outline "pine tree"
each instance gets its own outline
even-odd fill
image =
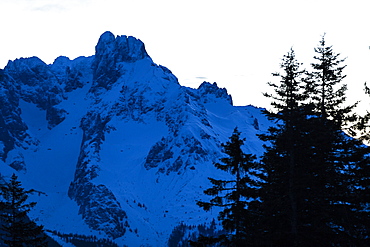
[[[310,97],[315,106],[316,117],[310,119],[312,127],[310,133],[311,160],[313,161],[313,166],[317,174],[317,179],[322,187],[320,197],[320,203],[325,204],[319,210],[326,210],[326,228],[330,227],[332,238],[328,241],[332,244],[355,246],[362,245],[367,241],[365,235],[369,236],[368,226],[369,222],[369,215],[363,211],[370,202],[367,193],[369,178],[369,167],[370,161],[368,155],[370,149],[359,140],[347,136],[343,131],[353,124],[357,117],[352,112],[356,104],[344,106],[347,88],[343,81],[346,76],[342,73],[346,66],[341,64],[346,60],[339,58],[340,54],[335,53],[331,46],[327,46],[323,35],[319,45],[315,50],[317,63],[312,63],[313,72],[309,74],[312,81]]]
[[[17,180],[17,176],[13,174],[9,182],[0,186],[0,193],[3,198],[0,204],[1,206],[0,217],[3,222],[1,229],[4,233],[2,237],[3,242],[9,246],[47,246],[46,237],[43,230],[43,226],[37,226],[35,222],[31,221],[27,216],[30,211],[36,204],[35,202],[27,203],[28,195],[34,192],[34,190],[26,190],[21,187],[21,182]]]
[[[305,212],[305,197],[307,188],[311,178],[308,167],[309,166],[306,151],[308,147],[305,141],[309,125],[307,120],[312,113],[312,105],[306,103],[308,99],[308,84],[304,77],[305,71],[300,68],[301,64],[296,59],[294,50],[292,49],[284,56],[280,65],[282,72],[272,74],[280,78],[279,83],[269,83],[270,86],[274,88],[274,94],[265,94],[266,97],[273,99],[272,105],[274,110],[264,112],[270,119],[276,121],[276,126],[270,127],[267,134],[259,135],[260,139],[268,143],[264,146],[265,152],[262,158],[263,168],[267,174],[266,181],[263,185],[261,192],[262,207],[261,208],[261,217],[258,221],[257,227],[259,234],[259,245],[286,246],[303,246],[307,239],[304,226],[306,221]]]
[[[326,47],[324,38],[316,50],[320,55],[315,57],[321,64],[312,64],[314,72],[308,74],[299,69],[300,64],[296,61],[293,49],[284,57],[281,66],[283,73],[272,74],[281,78],[278,84],[269,83],[274,89],[276,93],[264,95],[274,100],[272,104],[274,111],[265,111],[266,115],[277,123],[275,127],[271,127],[267,134],[259,135],[261,139],[267,142],[264,146],[266,150],[262,158],[263,167],[267,175],[266,182],[260,191],[262,203],[260,208],[261,216],[256,227],[257,237],[261,246],[359,246],[367,244],[369,217],[365,207],[369,204],[368,195],[365,195],[369,185],[369,149],[358,140],[348,137],[342,130],[348,123],[354,119],[350,112],[356,105],[344,107],[346,86],[340,85],[343,78],[342,72],[345,67],[339,65],[345,60],[339,60],[338,55],[333,52],[331,47]]]
[[[226,157],[220,159],[221,163],[214,163],[215,167],[230,174],[233,179],[227,180],[208,178],[214,186],[204,191],[205,194],[214,197],[208,202],[198,201],[197,205],[208,211],[213,207],[219,207],[224,209],[219,214],[218,218],[222,223],[223,228],[228,234],[217,237],[200,237],[197,243],[192,243],[193,246],[199,246],[217,243],[218,242],[224,245],[231,246],[248,246],[251,242],[251,234],[253,229],[251,225],[253,216],[253,212],[247,208],[249,204],[257,204],[258,191],[262,174],[257,171],[258,164],[254,155],[244,153],[241,148],[245,140],[240,138],[240,133],[236,127],[229,141],[222,145]]]
[[[313,71],[308,74],[312,82],[310,86],[311,92],[311,100],[315,105],[317,115],[324,119],[328,119],[332,120],[339,125],[343,125],[345,120],[354,120],[350,114],[357,104],[347,106],[343,106],[346,100],[347,85],[342,83],[346,76],[347,75],[343,75],[343,71],[347,66],[341,64],[346,60],[340,58],[340,54],[334,52],[332,46],[326,46],[325,35],[323,35],[318,47],[314,49],[317,55],[313,57],[317,62],[311,64]]]

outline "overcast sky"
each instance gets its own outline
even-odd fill
[[[349,87],[349,97],[351,101],[364,97],[362,88],[365,81],[370,82],[370,19],[368,1],[316,0],[303,1],[299,0],[252,0],[189,0],[183,1],[169,0],[6,0],[0,0],[0,13],[1,33],[0,38],[0,68],[6,67],[7,61],[22,57],[38,56],[47,63],[52,63],[56,57],[63,55],[72,59],[81,56],[89,56],[94,54],[94,49],[100,35],[105,31],[110,31],[117,35],[131,35],[143,41],[149,54],[156,63],[168,67],[179,79],[181,85],[196,87],[203,81],[216,82],[221,87],[225,87],[232,96],[235,105],[245,105],[250,104],[268,108],[269,102],[262,95],[268,88],[265,83],[272,80],[271,73],[277,71],[282,57],[292,47],[296,52],[297,58],[308,69],[314,53],[314,49],[325,32],[327,43],[333,46],[334,51],[341,53],[343,58],[347,57],[346,82]]]

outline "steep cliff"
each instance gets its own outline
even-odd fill
[[[225,89],[218,87],[216,83],[205,82],[196,89],[181,86],[176,77],[168,68],[154,63],[147,53],[143,42],[133,37],[118,36],[106,31],[99,39],[94,56],[71,60],[65,57],[58,57],[53,64],[48,65],[37,58],[23,58],[12,61],[1,71],[0,98],[1,107],[0,116],[0,172],[5,176],[17,171],[25,185],[44,192],[48,195],[34,198],[39,202],[33,216],[48,229],[110,237],[122,245],[135,246],[145,245],[162,246],[167,240],[172,229],[181,222],[194,225],[211,221],[217,214],[210,216],[195,205],[195,200],[203,198],[203,190],[209,186],[207,177],[219,174],[212,165],[222,156],[220,144],[226,141],[236,126],[247,139],[244,151],[260,155],[262,151],[262,145],[256,134],[265,131],[271,123],[261,113],[260,109],[252,106],[238,107],[232,105],[232,99]]]

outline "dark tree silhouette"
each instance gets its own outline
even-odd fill
[[[355,105],[344,106],[346,86],[340,84],[345,77],[342,73],[345,66],[341,66],[342,62],[330,47],[325,46],[324,37],[315,51],[320,55],[313,57],[320,62],[312,65],[314,71],[302,79],[303,72],[299,70],[299,66],[294,57],[294,52],[290,51],[283,59],[281,66],[284,73],[275,75],[281,76],[280,84],[269,84],[275,88],[275,95],[265,95],[273,99],[274,112],[265,112],[269,118],[277,122],[276,126],[269,129],[268,133],[260,136],[262,140],[267,141],[265,147],[266,151],[262,158],[262,163],[267,175],[266,182],[261,189],[261,217],[258,221],[258,236],[261,246],[366,246],[368,242],[369,230],[369,216],[368,211],[369,197],[366,193],[369,185],[369,148],[359,141],[346,135],[343,130],[354,118],[351,112]]]
[[[34,190],[26,190],[22,188],[21,183],[16,175],[14,173],[9,182],[1,185],[0,190],[0,194],[2,198],[0,205],[1,206],[0,217],[3,222],[1,229],[4,233],[1,238],[5,244],[12,247],[19,246],[47,246],[46,237],[44,233],[43,226],[37,226],[35,222],[31,221],[27,216],[30,211],[36,204],[35,202],[27,203],[28,195],[34,192]]]
[[[270,119],[276,121],[276,126],[269,128],[268,133],[259,135],[260,139],[268,143],[264,146],[265,152],[262,158],[263,168],[267,174],[266,181],[263,185],[261,192],[262,207],[261,208],[261,217],[258,221],[256,226],[259,241],[258,245],[289,246],[301,246],[305,242],[304,225],[306,220],[304,216],[306,193],[307,188],[310,184],[312,176],[310,176],[307,150],[308,150],[307,142],[304,141],[307,137],[309,126],[307,118],[314,113],[312,104],[307,104],[309,84],[305,79],[305,71],[300,68],[301,64],[296,59],[294,50],[292,48],[283,58],[280,67],[282,71],[273,75],[280,78],[278,83],[268,83],[274,90],[274,94],[269,94],[265,93],[265,96],[272,99],[273,110],[264,112]]]
[[[206,237],[202,236],[198,239],[198,243],[193,243],[194,246],[213,244],[218,242],[228,246],[248,246],[250,235],[253,229],[248,223],[253,216],[253,212],[247,209],[249,205],[254,203],[258,204],[257,198],[260,185],[260,181],[263,175],[257,170],[258,164],[254,155],[244,153],[241,148],[245,140],[240,138],[240,133],[236,127],[229,141],[222,145],[226,157],[220,159],[221,163],[215,163],[215,167],[230,174],[230,180],[225,180],[210,178],[209,179],[214,186],[204,191],[205,194],[214,197],[208,202],[198,201],[197,205],[208,211],[213,207],[219,207],[224,209],[219,214],[218,218],[222,223],[223,229],[228,233],[217,237]]]

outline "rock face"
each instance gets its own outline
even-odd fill
[[[186,220],[190,224],[204,223],[209,217],[195,206],[195,200],[204,197],[203,191],[208,185],[207,177],[218,172],[212,166],[222,155],[220,144],[226,141],[236,126],[247,139],[245,150],[259,155],[262,151],[261,144],[254,134],[263,132],[270,124],[259,109],[251,106],[233,107],[231,96],[215,83],[203,82],[197,90],[181,86],[176,77],[168,68],[153,63],[141,41],[133,37],[116,36],[106,31],[99,39],[94,56],[71,60],[66,57],[59,57],[49,66],[36,57],[19,59],[9,62],[0,75],[0,157],[5,166],[23,173],[25,181],[43,190],[50,191],[50,197],[56,200],[40,199],[40,204],[49,210],[56,210],[61,205],[69,205],[71,199],[78,208],[78,216],[91,231],[115,239],[120,243],[133,246],[144,244],[151,246],[163,246],[175,224]],[[47,228],[73,227],[77,223],[69,220],[69,210],[36,215]],[[68,179],[61,181],[48,180],[49,174],[56,171]],[[39,181],[35,182],[33,176],[40,174]],[[59,213],[62,218],[54,219]]]
[[[0,135],[1,139],[0,146],[0,157],[4,162],[7,160],[9,152],[17,147],[21,147],[28,137],[26,124],[22,120],[20,115],[21,111],[19,107],[19,102],[18,91],[16,86],[3,71],[0,71],[0,106],[1,104],[0,113]],[[8,164],[17,170],[24,170],[23,160],[21,159],[9,161],[11,162]]]
[[[93,229],[103,231],[110,237],[115,238],[123,236],[126,230],[124,226],[124,221],[127,217],[125,211],[123,211],[120,204],[112,192],[105,185],[92,183],[92,180],[98,176],[101,159],[99,153],[101,146],[105,139],[104,137],[107,130],[107,125],[109,118],[102,119],[99,114],[89,113],[81,120],[81,126],[83,133],[82,143],[76,169],[74,181],[71,184],[68,193],[69,197],[77,202],[80,208],[79,212],[87,224]]]
[[[26,59],[22,58],[8,63],[5,69],[8,75],[20,88],[19,92],[22,99],[28,102],[36,104],[40,108],[45,110],[61,102],[64,96],[63,91],[57,77],[54,74],[46,64],[37,57],[33,57]]]
[[[124,63],[133,63],[146,57],[149,57],[142,42],[133,37],[121,36],[116,37],[110,32],[105,32],[100,38],[96,47],[95,59],[92,65],[94,83],[92,89],[93,91],[100,87],[109,90],[114,82],[115,83],[124,73]]]
[[[72,65],[68,58],[64,57],[57,58],[52,66],[46,64],[37,57],[32,57],[30,58],[22,58],[8,63],[4,70],[9,79],[17,89],[18,100],[21,99],[27,102],[32,103],[41,109],[46,111],[46,116],[49,124],[48,128],[52,128],[62,122],[65,118],[66,112],[62,109],[58,108],[57,105],[67,98],[65,93],[84,86],[82,81],[81,83],[81,78],[88,73],[91,73],[89,69],[85,68],[78,62],[86,63],[88,59],[79,62],[77,58]]]

